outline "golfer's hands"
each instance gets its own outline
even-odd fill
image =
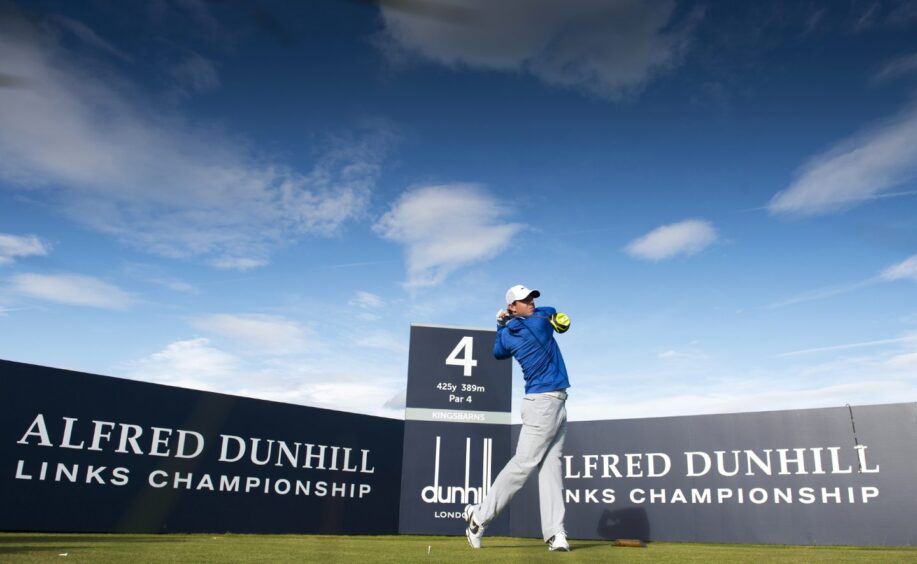
[[[499,309],[496,315],[496,321],[499,326],[504,326],[511,316],[512,315],[505,310]]]

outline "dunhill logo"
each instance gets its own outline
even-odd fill
[[[426,503],[446,503],[477,504],[481,502],[492,484],[492,438],[483,438],[483,447],[481,483],[480,487],[470,487],[471,438],[466,438],[465,463],[464,486],[443,486],[439,484],[440,472],[441,437],[437,435],[436,440],[434,473],[433,484],[424,487],[421,493],[422,500]]]

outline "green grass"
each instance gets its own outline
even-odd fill
[[[417,562],[642,562],[890,562],[917,561],[917,548],[784,546],[780,545],[729,545],[674,543],[651,543],[645,548],[614,547],[610,542],[587,540],[571,540],[572,553],[550,553],[540,540],[502,537],[485,537],[485,548],[475,551],[469,548],[462,537],[269,535],[178,535],[0,533],[0,561],[7,562],[183,562]]]

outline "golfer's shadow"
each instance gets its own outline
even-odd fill
[[[641,508],[628,508],[615,511],[605,510],[599,519],[597,529],[598,536],[605,539],[635,539],[643,541],[650,541],[650,525],[645,510]]]

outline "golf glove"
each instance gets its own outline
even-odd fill
[[[559,333],[563,333],[567,331],[570,327],[570,319],[566,314],[562,313],[556,313],[550,316],[549,321],[555,331]]]

